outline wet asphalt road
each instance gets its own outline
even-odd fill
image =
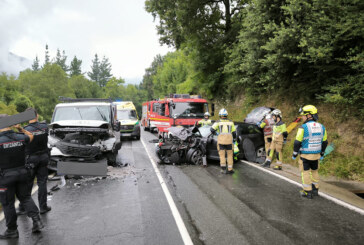
[[[293,185],[243,163],[239,163],[234,166],[236,172],[232,176],[221,174],[217,162],[212,162],[207,168],[185,165],[176,166],[168,165],[158,165],[161,171],[194,244],[364,244],[364,216],[356,213],[320,197],[310,200],[303,199],[298,195],[299,188]],[[106,179],[96,178],[75,179],[67,180],[66,186],[49,196],[49,203],[52,207],[52,211],[42,216],[46,227],[41,234],[31,234],[31,221],[23,216],[18,219],[20,236],[19,240],[0,241],[1,244],[184,244],[163,192],[141,141],[124,141],[119,154],[120,161],[127,167],[110,169],[109,175]],[[148,142],[157,137],[149,132],[142,132],[142,139],[150,153],[154,154],[154,144]],[[1,230],[5,230],[5,222],[1,221]],[[54,186],[56,182],[49,182],[49,187]]]

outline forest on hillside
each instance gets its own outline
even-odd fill
[[[364,116],[364,1],[358,0],[177,0],[145,0],[145,10],[155,17],[160,43],[174,47],[175,51],[162,56],[157,55],[151,65],[146,69],[141,85],[126,85],[123,79],[112,76],[112,66],[106,57],[100,59],[96,54],[90,71],[86,73],[81,71],[82,61],[75,56],[68,65],[66,53],[58,51],[56,57],[49,57],[47,45],[45,52],[45,62],[41,65],[37,56],[31,69],[23,70],[17,77],[4,74],[0,75],[0,113],[13,114],[33,105],[46,120],[50,119],[54,105],[58,103],[58,96],[67,96],[77,98],[91,97],[133,100],[139,110],[142,102],[150,99],[162,97],[171,93],[198,93],[211,100],[218,101],[232,101],[243,94],[258,99],[262,96],[276,94],[306,103],[329,103],[360,118]]]
[[[292,101],[298,98],[304,103],[331,103],[343,110],[349,110],[353,116],[364,118],[364,1],[358,0],[202,0],[146,0],[145,9],[155,17],[160,43],[175,47],[176,51],[163,57],[157,56],[151,66],[147,69],[141,87],[146,89],[148,98],[160,97],[173,92],[184,93],[199,93],[210,99],[231,101],[242,94],[256,98],[277,93],[285,97],[290,96]]]
[[[75,56],[68,66],[67,61],[67,57],[64,50],[61,55],[59,48],[56,57],[51,58],[49,55],[48,46],[46,44],[44,64],[40,65],[38,57],[35,58],[31,69],[27,69],[21,72],[17,77],[4,73],[0,75],[0,114],[5,113],[11,115],[21,112],[30,107],[36,108],[42,119],[50,122],[55,105],[59,103],[59,96],[74,98],[110,98],[114,100],[131,100],[136,103],[139,110],[141,109],[141,104],[146,98],[146,91],[142,90],[139,85],[126,84],[124,79],[112,76],[112,66],[109,62],[108,58],[104,57],[100,60],[97,53],[92,61],[91,70],[85,74],[81,69],[82,61]]]

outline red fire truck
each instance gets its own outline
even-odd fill
[[[204,113],[209,111],[208,102],[204,99],[199,96],[194,96],[186,94],[173,94],[169,96],[162,99],[150,101],[143,103],[142,108],[142,116],[141,123],[145,130],[154,131],[152,130],[157,129],[159,133],[167,132],[167,129],[172,126],[183,126],[188,127],[194,125],[196,121],[203,119]],[[213,103],[211,107],[212,115],[214,110],[214,106]]]

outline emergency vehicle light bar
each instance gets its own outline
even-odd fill
[[[188,94],[170,94],[169,97],[167,96],[165,97],[169,98],[176,98],[189,99],[190,97],[190,95]]]
[[[102,98],[71,98],[67,97],[59,96],[59,100],[63,102],[107,102],[111,103],[113,102],[111,98],[106,99]]]

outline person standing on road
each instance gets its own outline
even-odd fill
[[[27,161],[26,166],[30,169],[32,173],[29,179],[29,193],[31,193],[34,182],[35,177],[37,177],[38,193],[38,198],[40,213],[43,214],[50,211],[52,209],[47,204],[47,190],[48,168],[49,157],[48,144],[48,127],[46,123],[42,123],[38,122],[38,114],[36,114],[36,118],[30,120],[28,125],[23,128],[33,134],[34,139],[26,148],[26,157]],[[20,215],[25,214],[24,206],[20,205],[17,214]]]
[[[227,173],[230,174],[234,173],[233,166],[233,142],[236,137],[236,131],[235,126],[233,122],[227,119],[228,114],[227,110],[223,108],[219,112],[220,120],[214,123],[210,129],[212,133],[218,133],[217,146],[220,158],[220,164],[222,171],[226,171],[226,158],[225,154],[227,154],[228,169]]]
[[[205,113],[204,114],[204,119],[203,119],[199,121],[198,120],[198,125],[202,127],[208,125],[208,126],[212,125],[212,123],[210,119],[209,120],[210,114],[211,113],[207,112]]]
[[[300,191],[302,197],[310,199],[314,196],[318,196],[319,182],[319,176],[318,172],[319,166],[319,159],[323,159],[325,150],[328,144],[327,137],[327,133],[325,127],[321,124],[317,122],[318,120],[317,108],[312,105],[307,105],[302,108],[299,111],[304,123],[298,130],[294,144],[294,151],[292,157],[295,160],[299,153],[300,154],[299,163],[302,179],[303,190]]]
[[[273,132],[272,141],[269,150],[269,154],[263,166],[269,168],[273,158],[274,154],[275,151],[276,153],[276,157],[277,165],[272,169],[277,170],[282,170],[282,156],[283,158],[282,152],[283,144],[287,142],[286,141],[288,135],[285,124],[282,120],[282,115],[280,109],[276,109],[272,111],[272,117],[275,123],[273,127]]]
[[[39,232],[44,226],[39,215],[39,211],[32,198],[28,190],[27,182],[29,173],[25,166],[25,146],[33,140],[33,135],[18,125],[13,126],[22,133],[15,133],[10,127],[0,128],[0,201],[2,205],[6,221],[7,230],[0,235],[0,239],[18,238],[19,236],[17,225],[17,217],[14,204],[16,196],[24,207],[28,215],[33,221],[32,232]]]
[[[269,155],[269,151],[272,140],[273,131],[274,121],[270,113],[266,113],[262,121],[261,121],[257,123],[258,127],[262,128],[264,133],[265,149],[267,157]]]

